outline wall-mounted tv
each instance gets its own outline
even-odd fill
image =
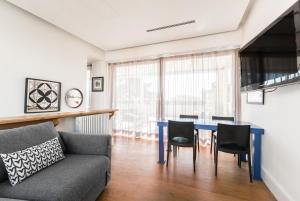
[[[286,85],[290,83],[300,81],[300,72],[299,67],[300,59],[300,24],[299,3],[297,3],[289,9],[278,18],[255,38],[243,47],[241,49],[239,53],[241,64],[241,87],[242,91],[246,91],[269,88]]]

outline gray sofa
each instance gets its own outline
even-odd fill
[[[39,172],[13,187],[10,185],[3,162],[0,158],[0,199],[4,198],[21,200],[44,201],[95,201],[99,195],[105,188],[110,178],[111,172],[111,136],[107,135],[94,135],[78,134],[62,132],[57,132],[52,122],[43,123],[19,128],[0,131],[0,153],[9,153],[24,149],[44,142],[51,139],[58,137],[65,155],[65,159]]]

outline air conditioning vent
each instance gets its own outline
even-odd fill
[[[192,21],[188,21],[175,24],[164,26],[151,29],[146,30],[147,32],[151,32],[156,31],[167,29],[179,26],[187,25],[190,24],[195,23],[195,20],[190,20]]]

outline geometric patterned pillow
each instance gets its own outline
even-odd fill
[[[33,146],[24,150],[6,154],[0,154],[1,157],[5,165],[11,185],[14,186],[22,181],[28,177],[45,168],[65,158],[61,146],[57,137],[51,140],[50,140],[38,145]]]

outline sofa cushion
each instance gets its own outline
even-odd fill
[[[98,185],[101,186],[105,186],[106,178],[106,173],[109,163],[109,158],[105,156],[95,155],[65,155],[65,159],[35,174],[14,187],[10,185],[8,180],[4,182],[0,183],[0,197],[4,197],[11,198],[28,200],[51,201],[83,201],[91,189]]]
[[[10,153],[25,149],[32,146],[40,144],[53,138],[58,137],[59,140],[64,151],[65,149],[61,139],[52,122],[47,122],[23,127],[12,129],[4,130],[0,130],[0,153]],[[0,182],[7,179],[7,173],[4,164],[0,159]]]
[[[45,142],[39,145],[33,146],[24,150],[21,150],[16,152],[4,154],[0,154],[6,167],[11,185],[14,186],[39,171],[65,158],[60,144],[57,137],[53,139]]]

